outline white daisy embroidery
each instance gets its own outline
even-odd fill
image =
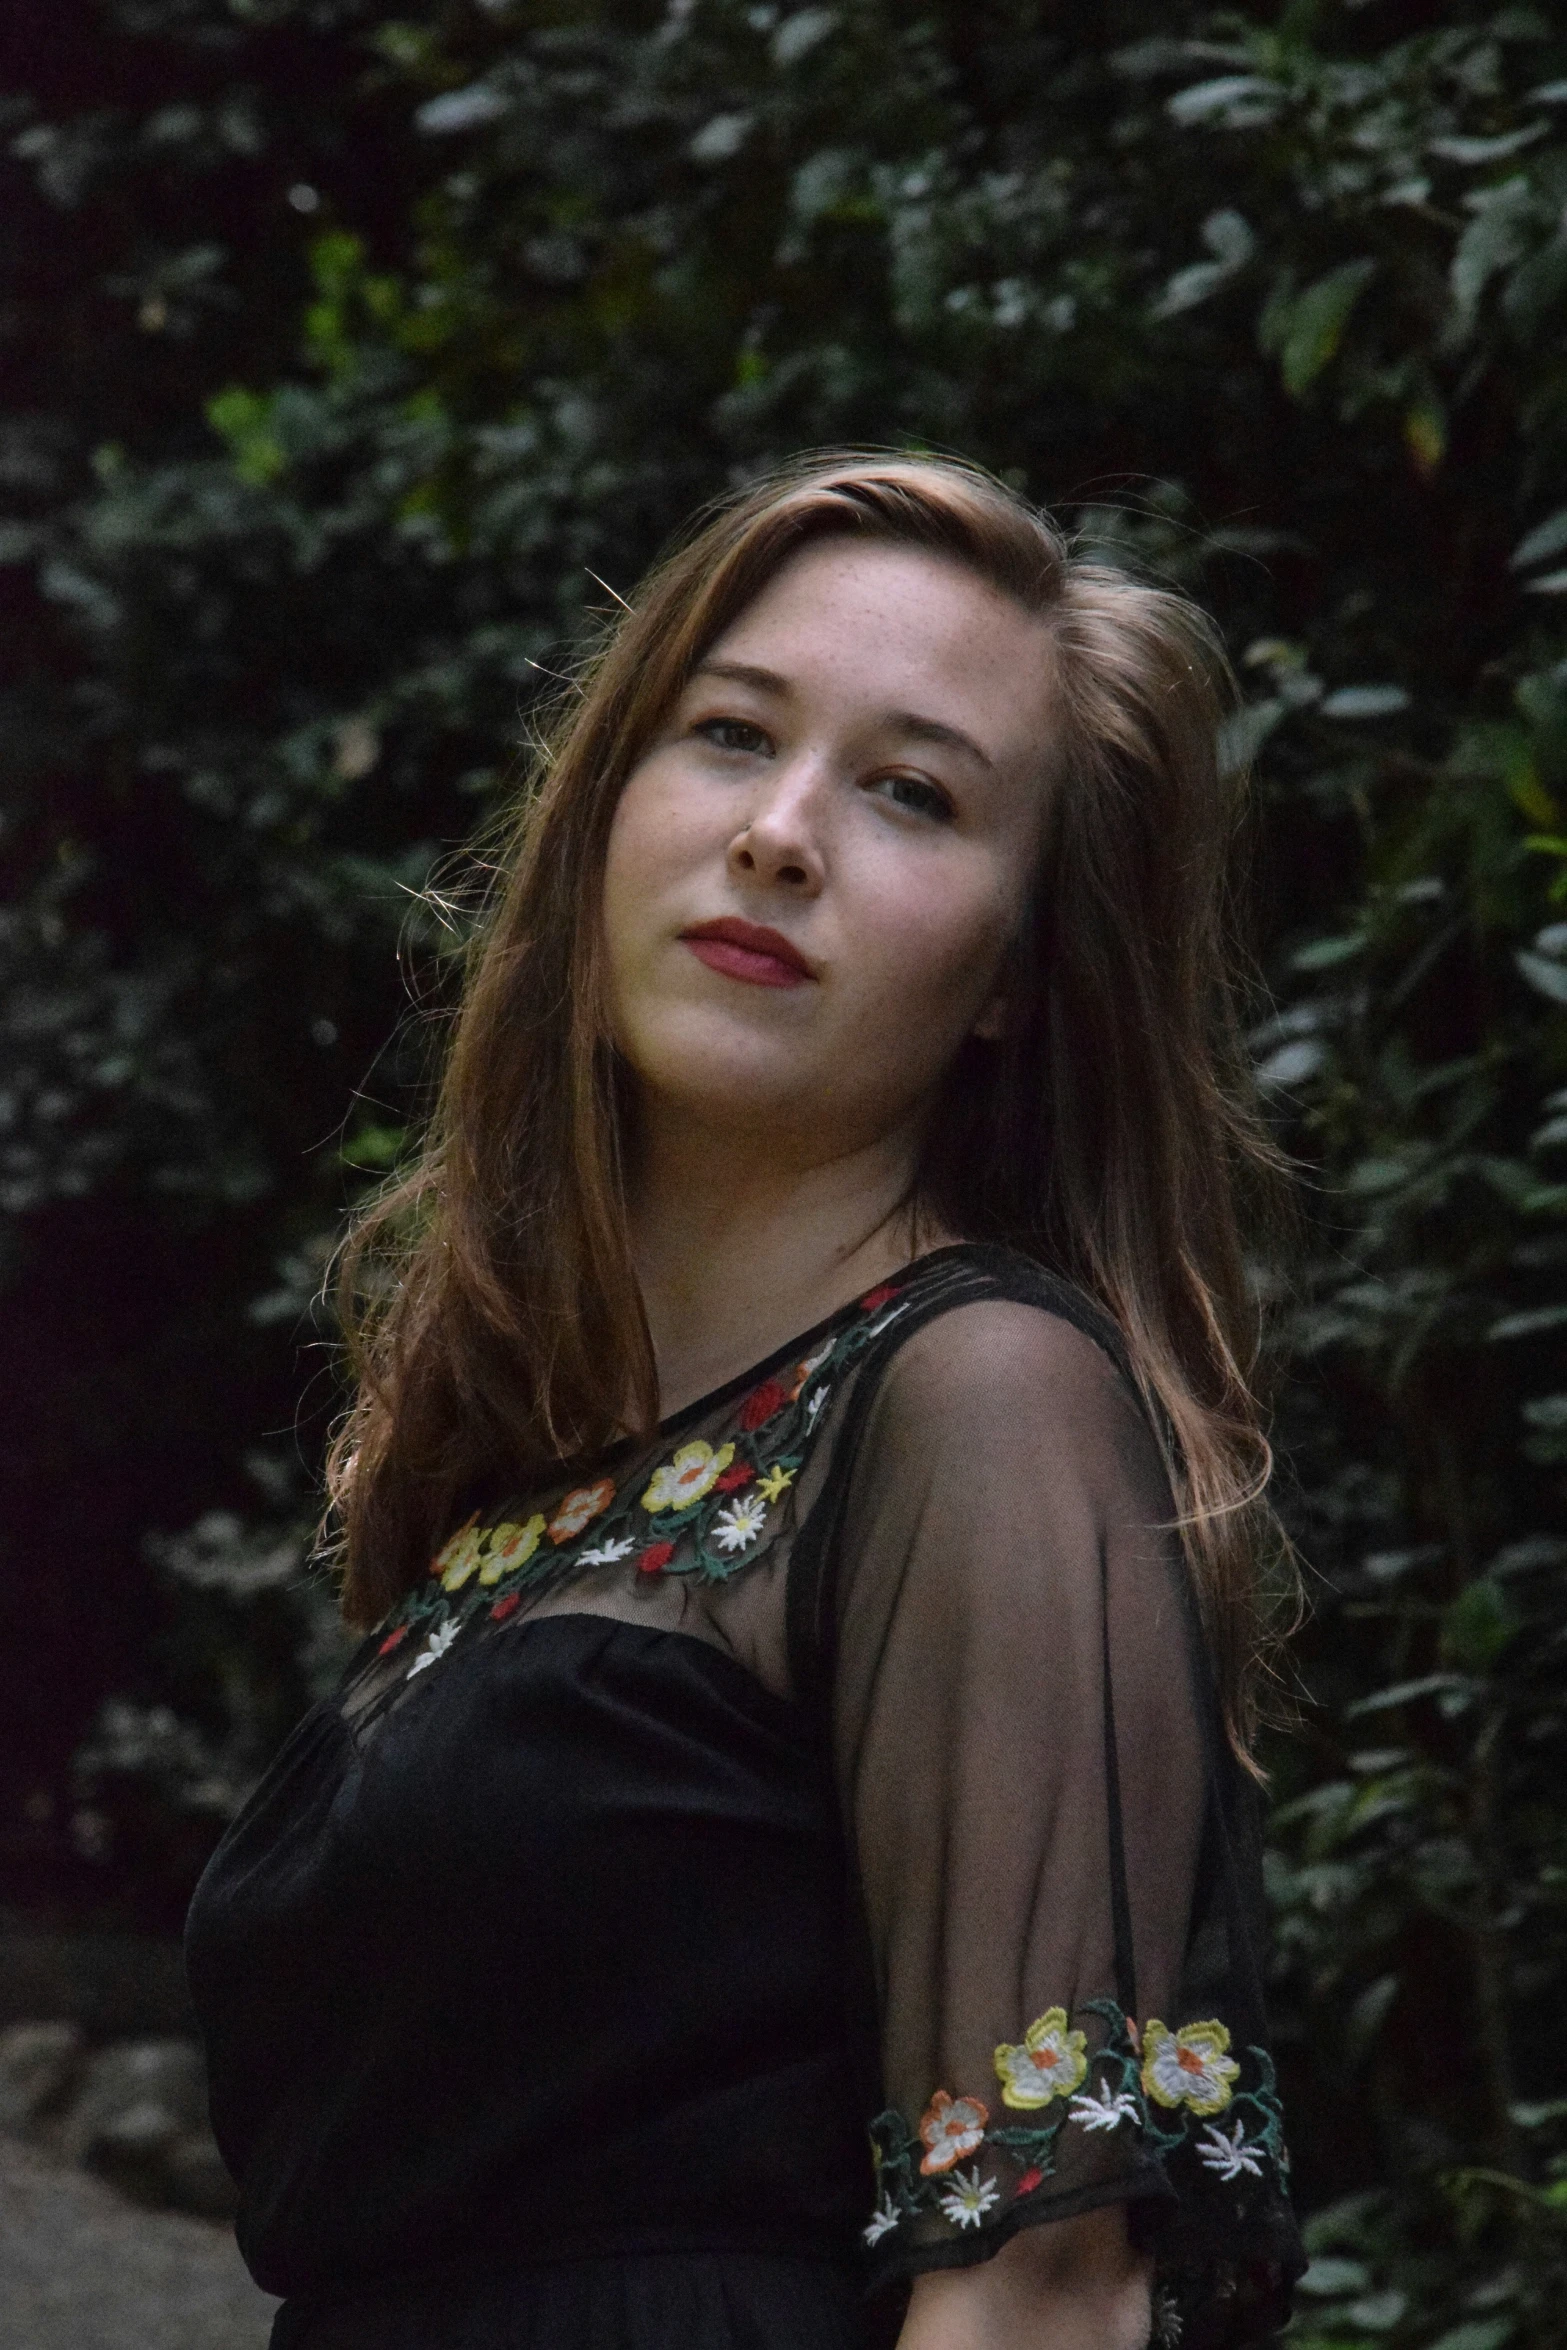
[[[978,2227],[984,2215],[999,2199],[999,2189],[994,2181],[982,2181],[977,2164],[968,2172],[954,2172],[947,2190],[940,2198],[940,2209],[949,2220],[961,2228]]]
[[[613,1564],[629,1555],[636,1546],[631,1538],[612,1539],[580,1552],[578,1564],[585,1566],[599,1566]]]
[[[868,2246],[875,2246],[884,2235],[898,2227],[898,2217],[889,2195],[883,2194],[871,2219],[862,2230],[863,2239]]]
[[[718,1547],[727,1553],[735,1553],[748,1546],[758,1538],[766,1521],[767,1504],[759,1498],[746,1496],[723,1510],[715,1521],[712,1538]]]
[[[1160,2288],[1154,2296],[1152,2313],[1153,2321],[1152,2340],[1159,2350],[1175,2350],[1183,2331],[1183,2320],[1174,2296],[1168,2288]]]
[[[1231,2134],[1227,2135],[1215,2124],[1211,2123],[1197,2149],[1199,2161],[1226,2181],[1233,2180],[1244,2172],[1262,2177],[1261,2146],[1245,2137],[1242,2121],[1236,2119]]]
[[[827,1387],[823,1386],[816,1389],[807,1400],[806,1409],[806,1423],[808,1427],[813,1426],[827,1399],[829,1391]]]
[[[443,1624],[431,1633],[425,1649],[415,1660],[409,1671],[409,1678],[442,1658],[457,1639],[458,1625],[455,1619]]]
[[[1082,2093],[1072,2099],[1068,2109],[1070,2118],[1088,2131],[1115,2129],[1124,2120],[1137,2121],[1138,2115],[1135,2100],[1126,2092],[1113,2092],[1108,2084],[1102,2084],[1097,2094]]]

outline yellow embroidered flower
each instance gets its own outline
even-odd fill
[[[1044,2107],[1054,2099],[1076,2090],[1087,2072],[1086,2037],[1082,2030],[1069,2030],[1067,2010],[1056,2005],[1030,2024],[1022,2045],[998,2044],[994,2054],[995,2071],[1002,2084],[1003,2103],[1015,2109],[1031,2110]]]
[[[1198,2115],[1212,2115],[1226,2108],[1232,2097],[1231,2083],[1239,2075],[1239,2064],[1226,2053],[1231,2043],[1228,2029],[1216,2020],[1189,2023],[1172,2033],[1161,2021],[1150,2019],[1143,2027],[1145,2055],[1141,2076],[1145,2091],[1167,2109],[1185,2105]]]
[[[658,1469],[641,1499],[641,1506],[651,1514],[681,1510],[705,1496],[734,1457],[734,1444],[727,1444],[716,1452],[707,1442],[698,1440],[679,1448],[671,1461]]]
[[[430,1573],[439,1577],[446,1591],[456,1590],[468,1580],[480,1563],[485,1537],[476,1527],[476,1512],[449,1539],[431,1562]]]
[[[536,1550],[545,1531],[545,1519],[536,1513],[525,1524],[505,1523],[496,1526],[491,1532],[488,1554],[479,1570],[480,1585],[491,1586],[530,1558]]]
[[[948,2092],[937,2090],[919,2125],[919,2135],[927,2149],[919,2168],[925,2176],[947,2172],[982,2145],[989,2116],[987,2107],[978,2099],[965,2097],[954,2099]]]
[[[769,1503],[775,1503],[784,1491],[793,1481],[795,1472],[776,1464],[759,1478],[756,1489],[757,1493]]]
[[[603,1511],[614,1497],[615,1487],[613,1480],[606,1478],[568,1493],[557,1507],[547,1529],[552,1543],[559,1545],[578,1536],[593,1519]]]

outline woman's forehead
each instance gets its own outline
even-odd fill
[[[1010,752],[1018,733],[1035,743],[1048,687],[1049,625],[952,556],[893,542],[833,538],[806,546],[788,560],[720,633],[692,675],[722,678],[785,701],[822,697],[873,704],[919,717],[975,740],[992,763]]]

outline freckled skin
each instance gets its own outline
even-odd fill
[[[718,640],[695,678],[629,779],[613,822],[605,879],[604,916],[613,1032],[641,1092],[711,1128],[762,1129],[808,1157],[857,1150],[916,1114],[970,1032],[995,1033],[1005,1014],[996,989],[1039,848],[1051,717],[1049,644],[1045,626],[953,561],[898,546],[830,541],[797,554]],[[681,935],[688,926],[730,916],[780,931],[809,962],[812,978],[796,987],[751,984],[703,961]],[[776,683],[733,675],[735,668],[768,672]]]

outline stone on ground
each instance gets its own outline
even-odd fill
[[[52,2164],[31,2148],[0,2138],[0,2350],[265,2350],[275,2302],[252,2285],[227,2229],[180,2213],[139,2210],[93,2176]]]

